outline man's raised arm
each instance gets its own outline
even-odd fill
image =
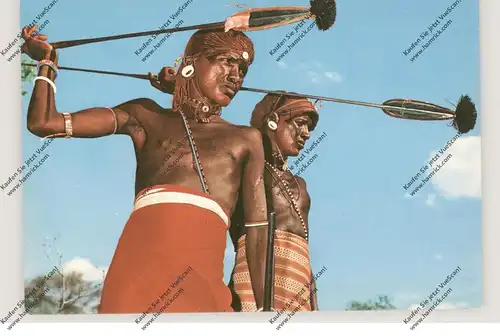
[[[259,131],[255,129],[248,129],[251,145],[250,153],[244,169],[243,178],[243,204],[245,216],[246,236],[245,247],[246,245],[246,255],[254,296],[258,310],[263,307],[264,295],[265,266],[267,243],[267,211],[264,178],[264,154],[262,142],[262,137]]]
[[[43,35],[34,35],[37,26],[23,28],[23,37],[26,43],[22,46],[23,51],[36,61],[46,60],[50,65],[41,66],[37,76],[43,77],[35,82],[28,110],[27,127],[30,132],[40,137],[53,136],[61,137],[69,134],[73,137],[90,138],[114,134],[130,134],[140,126],[134,115],[137,106],[145,103],[140,100],[131,101],[112,108],[92,108],[73,113],[58,113],[55,104],[55,82],[58,57],[56,52],[49,43],[45,42],[48,38]]]

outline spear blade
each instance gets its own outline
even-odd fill
[[[381,108],[386,114],[392,117],[404,119],[419,120],[441,120],[454,119],[455,115],[455,112],[445,107],[423,101],[408,99],[402,99],[398,98],[389,100],[383,103],[384,107]]]

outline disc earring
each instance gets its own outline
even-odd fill
[[[275,131],[278,127],[277,123],[275,121],[271,120],[270,119],[267,123],[269,129],[273,131]]]
[[[188,65],[184,67],[181,72],[182,76],[186,78],[189,78],[193,76],[195,72],[194,66],[192,65]]]

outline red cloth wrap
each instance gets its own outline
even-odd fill
[[[223,281],[223,263],[226,244],[226,225],[220,216],[212,211],[192,204],[176,203],[160,203],[143,207],[133,211],[124,228],[105,280],[99,313],[148,313],[161,312],[165,313],[178,312],[219,312],[232,311],[230,291]],[[204,197],[216,201],[208,195],[179,186],[161,185],[153,187]]]

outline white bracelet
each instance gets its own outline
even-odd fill
[[[118,128],[118,121],[116,113],[112,108],[106,108],[108,109],[112,112],[114,120],[114,128],[112,134],[115,134]]]
[[[256,311],[259,312],[263,312],[263,306],[262,308],[260,308]],[[276,312],[276,310],[275,309],[271,307],[272,308],[270,308],[272,312]]]
[[[56,67],[52,61],[48,60],[42,60],[38,62],[37,67],[37,73],[39,72],[41,67],[43,66],[47,66],[51,68],[53,71],[55,75],[55,79],[57,77],[58,73],[58,71]]]
[[[245,223],[245,227],[252,227],[267,226],[268,224],[267,220],[262,222],[257,222]]]
[[[52,86],[52,88],[54,92],[55,95],[56,93],[56,88],[55,83],[48,78],[44,76],[38,76],[34,78],[33,84],[35,84],[37,80],[41,80],[45,81]]]
[[[73,130],[71,114],[69,113],[62,113],[65,123],[65,130],[66,138],[71,138],[73,135]]]

